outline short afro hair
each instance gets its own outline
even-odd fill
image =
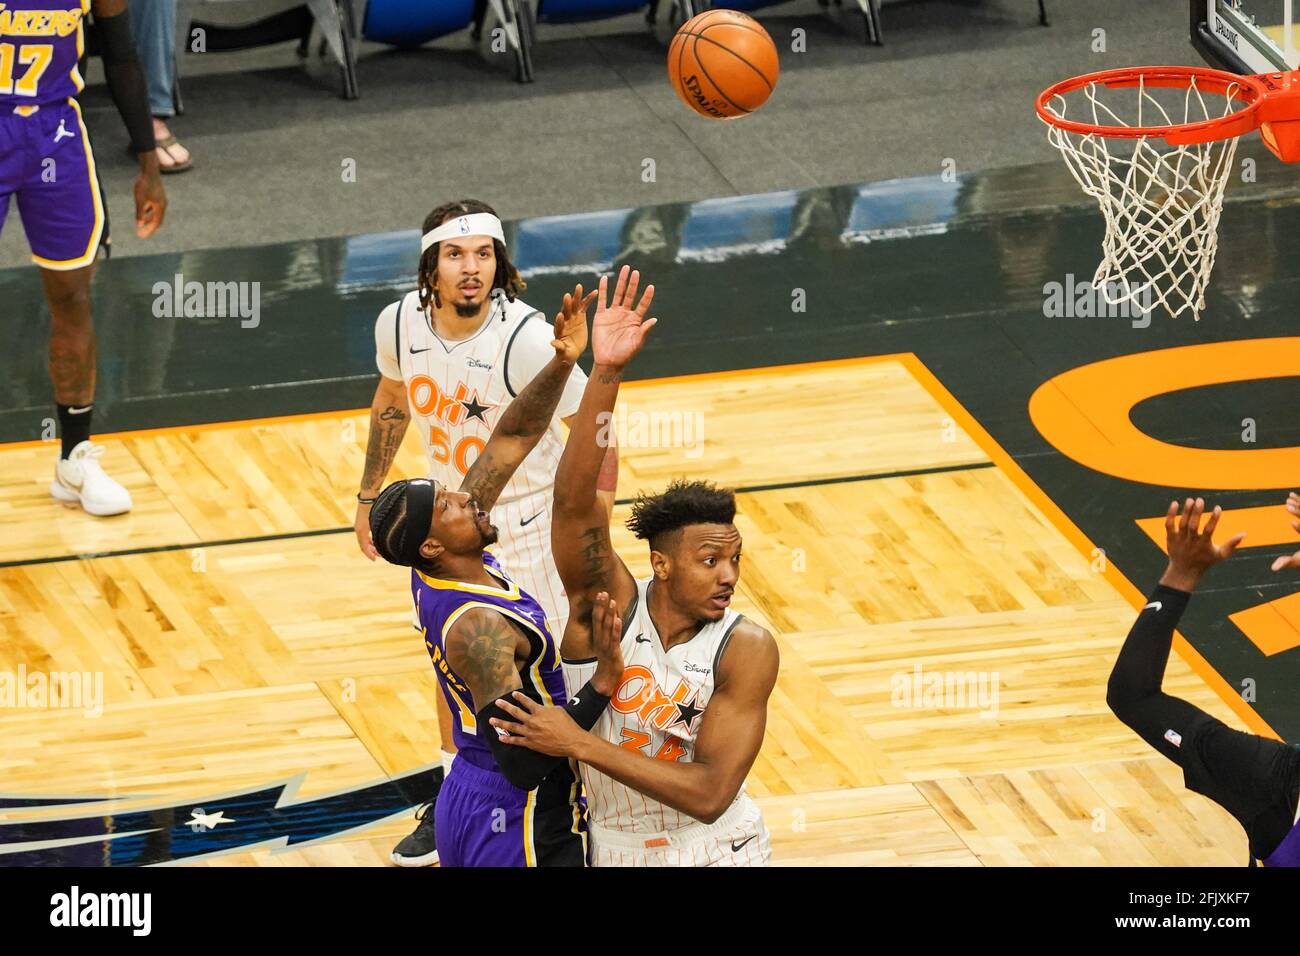
[[[733,524],[736,510],[734,490],[720,489],[710,482],[676,479],[661,494],[651,495],[640,493],[633,502],[631,515],[626,526],[640,539],[647,540],[652,549],[661,551],[670,544],[675,545],[678,534],[685,526],[704,523]],[[672,542],[666,540],[669,535],[675,536]]]

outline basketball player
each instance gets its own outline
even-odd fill
[[[451,488],[458,485],[486,443],[491,425],[550,358],[552,331],[544,316],[516,296],[525,285],[508,256],[502,225],[491,206],[470,198],[437,207],[425,218],[418,287],[384,309],[376,322],[377,363],[381,376],[372,404],[369,439],[355,526],[362,552],[375,559],[368,528],[371,503],[383,484],[410,421],[414,416],[428,463],[428,476]],[[569,606],[550,554],[551,501],[555,470],[564,444],[561,423],[577,411],[586,377],[575,364],[554,418],[533,452],[509,480],[499,498],[497,514],[502,533],[492,549],[499,562],[545,609],[552,633],[562,634]],[[395,848],[391,859],[403,866],[423,866],[437,862],[436,815],[427,805],[418,812],[419,826]],[[439,699],[444,775],[455,755],[451,716]],[[612,512],[618,455],[612,449],[599,496]]]
[[[585,311],[592,299],[577,288],[555,320],[554,357],[508,406],[456,492],[434,479],[402,480],[383,490],[370,515],[373,546],[388,562],[410,567],[412,593],[441,691],[454,712],[450,724],[459,750],[434,804],[443,866],[583,866],[585,854],[576,773],[570,762],[503,745],[488,720],[501,714],[495,699],[517,687],[531,701],[563,706],[566,692],[558,644],[547,629],[545,611],[484,549],[497,540],[498,530],[487,515],[516,470],[546,434],[574,364],[587,342]],[[565,709],[583,726],[591,727],[604,709],[620,669],[616,611],[592,645],[597,661],[590,684],[580,690]]]
[[[166,206],[143,75],[131,37],[126,0],[7,0],[0,8],[0,229],[6,219],[10,195],[15,196],[34,262],[39,266],[50,317],[49,362],[62,446],[50,492],[59,501],[79,504],[89,515],[108,516],[131,510],[131,493],[104,472],[99,462],[103,449],[90,441],[96,367],[95,338],[90,309],[90,285],[99,248],[108,244],[107,217],[89,137],[76,97],[84,87],[78,64],[84,49],[84,15],[93,8],[106,76],[116,105],[130,133],[141,171],[134,185],[137,236],[145,239],[161,226]]]
[[[1187,499],[1180,519],[1178,502],[1171,502],[1165,521],[1169,564],[1126,639],[1109,680],[1107,702],[1114,714],[1160,753],[1183,768],[1186,787],[1217,802],[1239,821],[1247,833],[1252,867],[1258,858],[1268,866],[1300,866],[1300,747],[1235,730],[1186,701],[1162,693],[1161,686],[1174,631],[1194,589],[1209,568],[1232,555],[1246,535],[1241,533],[1219,546],[1211,541],[1222,510],[1217,507],[1201,528],[1205,501]],[[1300,501],[1293,496],[1288,505],[1293,514],[1300,514]]]
[[[628,527],[649,544],[653,575],[637,582],[611,547],[608,517],[594,495],[604,453],[599,431],[609,424],[625,366],[639,350],[653,319],[645,320],[653,285],[633,310],[640,274],[621,269],[610,308],[606,308],[606,279],[601,278],[599,306],[591,329],[595,364],[557,472],[552,549],[572,607],[563,645],[566,681],[571,689],[591,679],[596,662],[591,625],[602,594],[624,611],[621,652],[625,667],[613,698],[590,734],[558,708],[542,708],[518,693],[498,704],[510,717],[493,719],[507,745],[581,761],[594,866],[764,866],[770,859],[769,837],[759,809],[742,787],[764,738],[768,701],[778,673],[778,649],[770,633],[729,608],[740,573],[741,537],[734,523],[735,495],[702,482],[676,481],[660,495],[637,497]]]

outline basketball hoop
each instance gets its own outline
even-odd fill
[[[1039,94],[1035,110],[1049,128],[1048,136],[1087,195],[1097,200],[1105,220],[1103,256],[1092,283],[1112,305],[1127,304],[1146,311],[1160,304],[1174,317],[1188,310],[1198,320],[1216,251],[1218,222],[1239,136],[1258,128],[1266,145],[1285,162],[1300,162],[1300,72],[1245,76],[1199,67],[1151,66],[1097,72],[1062,81]]]

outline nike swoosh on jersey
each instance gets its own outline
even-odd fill
[[[637,635],[634,640],[638,643],[649,643],[650,641],[649,639],[645,638],[641,635]]]
[[[520,521],[520,527],[525,527],[545,512],[539,512],[528,519]]]
[[[1157,601],[1151,602],[1145,605],[1144,609],[1154,609],[1158,611],[1162,609],[1162,602]]]
[[[419,354],[425,351],[428,351],[432,349],[432,347],[428,347],[417,350],[412,347],[408,346],[410,354]]]
[[[737,852],[754,839],[756,838],[757,834],[753,834],[738,844],[733,840],[731,844],[732,853]]]

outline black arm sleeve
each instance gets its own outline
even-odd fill
[[[106,78],[115,104],[130,135],[132,146],[137,153],[154,151],[156,145],[144,74],[139,61],[131,33],[128,13],[124,12],[114,16],[94,18],[95,27],[98,33]]]
[[[567,758],[551,756],[527,748],[502,743],[499,733],[488,721],[493,718],[509,721],[513,720],[494,701],[476,714],[480,737],[489,747],[499,768],[510,783],[523,790],[533,790],[555,769],[567,763]],[[594,726],[609,702],[609,698],[594,691],[589,682],[570,700],[565,710],[583,730],[589,731]],[[540,698],[534,693],[528,693],[529,698],[541,704]]]

